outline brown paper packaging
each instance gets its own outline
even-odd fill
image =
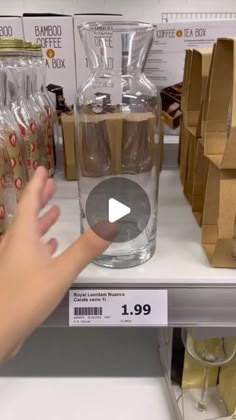
[[[201,223],[201,215],[195,213],[196,206],[198,211],[198,205],[196,201],[200,195],[199,186],[203,184],[197,178],[195,182],[195,174],[199,175],[199,169],[201,169],[202,163],[200,156],[200,148],[198,148],[198,144],[201,133],[201,123],[203,111],[203,99],[206,90],[211,61],[212,49],[204,49],[200,50],[194,49],[192,55],[191,65],[189,70],[190,74],[189,79],[189,85],[187,90],[186,109],[184,114],[184,118],[186,126],[185,137],[185,151],[184,149],[186,165],[185,174],[183,185],[184,185],[184,193],[190,204],[193,204],[193,212],[196,214],[198,223]],[[195,194],[194,204],[193,202],[193,194]]]
[[[203,98],[205,94],[210,67],[211,64],[212,50],[211,48],[207,48],[203,49],[194,49],[192,53],[192,57],[191,64],[189,71],[189,77],[186,95],[186,108],[184,114],[184,122],[187,127],[197,127],[199,123],[200,114],[202,103]],[[197,137],[199,137],[199,133],[196,133]]]
[[[75,132],[74,115],[64,114],[62,114],[61,119],[62,124],[63,142],[64,167],[64,171],[65,177],[68,180],[76,180],[77,178],[76,169],[75,146]]]
[[[204,112],[203,119],[204,153],[218,168],[227,169],[236,169],[236,56],[235,52],[236,44],[236,39],[218,39],[215,48],[212,63],[212,70],[210,75],[208,95],[205,102],[206,108]]]
[[[193,183],[192,200],[192,211],[200,227],[202,224],[203,210],[204,206],[206,186],[209,166],[209,161],[204,155],[204,148],[203,144],[200,138],[197,144],[196,157],[196,162],[195,166]]]
[[[197,146],[198,140],[196,136],[196,128],[194,127],[193,127],[186,128],[186,169],[184,183],[184,193],[190,204],[192,204],[193,189],[194,177],[195,165],[196,167]]]
[[[221,366],[219,377],[219,389],[221,397],[229,415],[233,414],[236,407],[236,360],[234,357],[233,361],[226,365],[222,367]]]
[[[103,174],[118,174],[127,171],[149,170],[153,163],[153,159],[159,159],[159,164],[162,168],[163,160],[163,143],[164,139],[163,120],[161,120],[159,131],[159,139],[156,138],[155,129],[155,118],[152,113],[134,114],[125,117],[120,113],[115,115],[101,115],[91,114],[86,117],[86,121],[80,121],[79,140],[79,156],[81,171],[84,176],[101,176],[101,169]],[[62,119],[64,164],[64,172],[67,180],[73,180],[77,179],[75,143],[74,115],[63,114]],[[90,158],[92,153],[97,159],[92,167]],[[92,142],[86,142],[86,134],[89,134],[90,138],[94,137]],[[136,156],[136,160],[129,159],[132,154]],[[137,142],[137,135],[141,138],[143,142]],[[92,143],[92,149],[89,148]]]
[[[201,123],[203,111],[203,99],[206,90],[211,61],[212,49],[194,49],[190,54],[189,50],[186,54],[186,58],[185,67],[188,74],[184,76],[184,89],[185,87],[184,97],[182,105],[183,109],[183,123],[181,135],[180,174],[181,181],[184,186],[184,192],[188,200],[192,204],[193,199],[194,181],[195,170],[198,165],[197,155],[198,145],[198,139],[201,135]]]
[[[182,383],[182,388],[184,389],[197,388],[201,388],[203,384],[204,376],[204,366],[202,365],[191,357],[186,350],[185,354],[183,374]],[[210,368],[209,371],[209,377],[208,386],[211,387],[216,386],[218,374],[218,368]]]
[[[181,109],[183,113],[185,112],[186,108],[186,95],[188,90],[190,73],[191,64],[192,56],[192,50],[188,49],[186,50],[184,68],[183,81],[183,85],[181,99]]]
[[[160,165],[161,161],[160,157],[163,152],[163,130],[161,125],[158,136],[156,133],[156,117],[149,111],[144,113],[131,113],[95,114],[84,113],[80,116],[79,135],[79,163],[82,175],[91,177],[132,172],[138,173],[150,170],[153,164]]]
[[[208,258],[211,264],[216,267],[236,268],[236,254],[234,254],[235,236],[236,195],[236,170],[221,170],[215,166],[212,162],[210,162],[206,189],[203,215],[202,232],[202,243]]]
[[[192,61],[192,50],[187,50],[186,52],[185,61],[183,81],[183,88],[181,101],[182,117],[180,135],[180,175],[181,183],[184,184],[186,171],[187,149],[187,141],[186,124],[185,120],[186,118],[187,102],[189,85],[190,77],[190,73]]]

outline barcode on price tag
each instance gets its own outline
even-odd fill
[[[168,325],[168,299],[167,290],[143,290],[139,289],[123,290],[75,289],[69,291],[69,326],[79,326],[83,325],[92,326],[100,325],[107,326],[164,326]]]
[[[101,316],[103,312],[102,309],[104,308],[100,307],[75,307],[74,310],[74,315],[77,316]]]

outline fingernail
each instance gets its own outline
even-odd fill
[[[96,235],[103,239],[107,241],[112,242],[118,234],[119,233],[118,224],[114,223],[111,223],[107,220],[102,220],[92,227],[92,228]]]

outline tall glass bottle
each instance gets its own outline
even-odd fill
[[[13,219],[16,207],[16,189],[18,192],[17,183],[19,187],[19,182],[14,171],[11,159],[8,150],[12,150],[12,146],[16,146],[17,137],[12,124],[12,119],[6,107],[7,100],[6,93],[6,76],[2,69],[0,69],[0,240]]]
[[[137,206],[137,212],[131,212],[130,216],[118,222],[122,232],[103,255],[95,260],[96,264],[114,268],[123,268],[138,265],[150,259],[156,250],[157,210],[160,154],[159,149],[159,133],[161,105],[160,96],[155,87],[146,77],[143,71],[147,56],[153,40],[154,26],[146,23],[116,21],[118,22],[91,22],[79,26],[80,34],[91,69],[91,77],[78,89],[76,103],[76,124],[79,190],[79,196],[81,212],[81,228],[82,232],[90,225],[89,216],[95,225],[104,217],[104,211],[100,211],[101,206],[107,199],[105,192],[101,190],[95,200],[90,199],[91,193],[103,181],[111,181],[111,197],[119,196],[120,190],[126,190],[122,180],[127,180],[126,201],[131,203],[133,209]],[[142,191],[146,201],[142,211],[142,201],[136,191]],[[149,200],[150,212],[147,214]],[[134,189],[127,186],[135,185]],[[106,207],[111,203],[105,202]]]
[[[33,115],[37,125],[38,136],[39,140],[40,152],[40,164],[44,166],[48,169],[47,154],[46,147],[47,125],[47,114],[44,108],[40,106],[36,100],[36,76],[34,63],[32,62],[31,55],[31,42],[24,42],[24,55],[19,57],[20,64],[22,68],[26,75],[26,100]]]
[[[41,142],[40,131],[37,122],[37,117],[31,106],[27,89],[27,73],[24,69],[21,63],[21,58],[24,57],[24,44],[22,40],[7,39],[0,39],[0,62],[7,76],[7,82],[8,86],[7,91],[9,96],[8,99],[9,107],[13,114],[21,133],[25,145],[28,177],[30,178],[40,163],[41,159],[40,152],[40,140]]]
[[[42,50],[41,46],[38,44],[31,44],[30,50],[31,52],[31,60],[33,64],[34,72],[34,97],[39,106],[45,111],[47,115],[46,126],[46,146],[47,158],[48,164],[49,176],[53,176],[55,172],[56,160],[55,144],[57,140],[58,136],[58,121],[55,107],[47,91],[45,81],[45,69],[46,71],[45,63],[43,59]]]
[[[0,39],[0,73],[1,92],[3,92],[0,99],[0,115],[1,133],[2,141],[4,138],[8,152],[11,162],[13,171],[14,179],[14,184],[16,191],[17,200],[19,200],[21,196],[27,181],[26,154],[25,145],[18,126],[13,114],[10,110],[10,99],[12,92],[12,86],[7,82],[9,82],[6,69],[6,60],[2,59],[1,52],[1,45],[2,43]]]

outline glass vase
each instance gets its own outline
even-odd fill
[[[144,73],[144,66],[153,40],[154,26],[146,23],[116,21],[118,22],[92,22],[83,24],[78,27],[91,70],[91,76],[78,90],[76,100],[76,142],[78,171],[79,197],[81,213],[80,222],[82,232],[88,228],[90,224],[86,212],[86,203],[91,193],[99,184],[110,179],[114,181],[114,191],[117,184],[114,180],[117,178],[135,182],[147,195],[150,205],[150,213],[147,225],[143,227],[141,211],[133,223],[141,231],[134,239],[113,243],[104,254],[95,260],[97,264],[113,268],[123,268],[135,266],[148,261],[154,254],[156,247],[158,190],[160,158],[159,132],[161,113],[161,103],[160,96],[156,88],[147,78]],[[94,201],[94,223],[98,222],[103,218],[103,214],[99,214],[99,204],[104,198],[101,194],[97,201]],[[139,198],[131,190],[132,206],[140,206]],[[127,223],[127,238],[132,237],[132,220]]]

